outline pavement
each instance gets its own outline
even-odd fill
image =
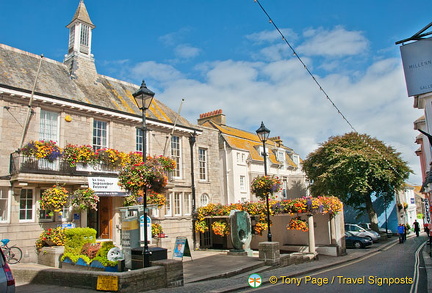
[[[250,257],[242,256],[228,255],[227,251],[217,250],[199,250],[191,252],[192,257],[183,257],[184,287],[166,288],[151,291],[158,293],[173,292],[178,293],[201,292],[209,292],[213,293],[226,292],[232,292],[250,288],[247,282],[249,274],[256,273],[260,275],[264,283],[267,283],[270,277],[283,275],[289,277],[294,277],[311,274],[314,272],[360,259],[374,254],[389,248],[398,243],[398,238],[395,236],[386,240],[375,243],[371,246],[365,249],[347,249],[347,255],[336,257],[319,255],[317,260],[283,267],[275,267],[265,266],[263,261],[259,261],[257,253]],[[21,284],[17,283],[16,293],[44,293],[61,291],[63,293],[73,292],[79,293],[101,292],[94,290],[64,287],[60,286],[33,284]],[[430,248],[428,244],[423,250],[423,255],[428,278],[428,292],[432,293],[432,260],[430,254]],[[11,266],[12,270],[22,268],[26,266],[32,266],[41,269],[48,268],[35,264],[17,264]],[[426,234],[419,236],[427,240]],[[409,237],[413,237],[412,233]]]

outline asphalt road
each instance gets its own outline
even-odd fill
[[[406,293],[427,292],[427,278],[421,248],[429,250],[429,245],[425,245],[426,237],[410,237],[405,243],[393,245],[359,260],[304,276],[298,276],[294,278],[288,278],[281,275],[268,278],[270,282],[276,284],[266,284],[256,289],[246,290],[249,292],[285,292],[293,290],[304,293],[315,292],[348,292],[352,293],[361,292],[391,292]]]

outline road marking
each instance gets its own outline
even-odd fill
[[[426,245],[427,241],[426,241],[421,245],[419,246],[415,253],[414,273],[413,279],[413,283],[411,286],[410,293],[417,293],[419,280],[419,266],[420,262],[419,260],[420,256],[420,252],[425,245]]]

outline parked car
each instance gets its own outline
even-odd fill
[[[371,230],[374,231],[371,228],[371,224],[369,223],[359,223],[358,225],[367,230]],[[387,237],[390,238],[393,236],[393,232],[389,229],[387,229]],[[386,232],[386,231],[385,227],[380,227],[382,228],[379,228],[380,233],[385,234]]]
[[[13,276],[12,272],[9,266],[3,253],[2,249],[0,249],[0,268],[1,266],[0,273],[0,292],[5,293],[15,293],[15,280]]]
[[[379,233],[376,232],[371,230],[367,230],[363,228],[356,224],[345,224],[345,231],[346,231],[350,232],[356,236],[364,237],[368,238],[372,241],[374,242],[378,242],[380,238],[380,237]]]
[[[346,247],[349,248],[355,248],[357,249],[361,248],[365,248],[368,246],[372,245],[373,242],[368,238],[356,236],[350,232],[345,232],[345,239]]]

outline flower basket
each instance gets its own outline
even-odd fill
[[[165,187],[167,183],[167,177],[165,173],[167,167],[164,167],[161,162],[162,161],[161,157],[157,158],[151,157],[147,157],[146,162],[141,162],[133,164],[127,164],[122,170],[119,175],[119,185],[125,189],[132,192],[133,194],[137,194],[139,190],[142,190],[144,186],[152,190],[157,193],[163,192]]]
[[[61,227],[58,227],[53,229],[51,228],[48,229],[43,231],[40,235],[38,239],[35,244],[38,251],[43,247],[50,246],[64,246],[65,238],[66,240],[65,235],[64,233],[65,229]]]
[[[68,196],[69,192],[63,186],[59,186],[55,185],[53,187],[46,190],[42,193],[40,203],[40,207],[41,209],[53,212],[60,212],[66,204],[68,199]]]
[[[95,193],[93,189],[89,188],[85,189],[80,189],[73,192],[72,197],[72,205],[74,209],[80,211],[90,209],[97,210],[97,205],[100,199],[99,198]]]
[[[48,141],[42,140],[38,141],[31,141],[17,151],[24,156],[30,157],[34,157],[38,159],[47,159],[50,163],[54,161],[62,155],[62,150],[58,147],[54,141]]]
[[[270,195],[280,190],[281,184],[280,180],[277,177],[273,176],[257,176],[257,177],[253,179],[251,186],[251,192],[255,194],[256,196],[262,200],[264,200]]]
[[[83,164],[93,163],[95,160],[95,154],[91,145],[84,145],[80,146],[71,144],[67,144],[63,150],[63,160],[67,161],[71,167],[76,167],[77,163],[85,163]]]
[[[222,237],[228,235],[230,232],[229,227],[226,221],[216,221],[211,224],[212,229],[213,233]]]

